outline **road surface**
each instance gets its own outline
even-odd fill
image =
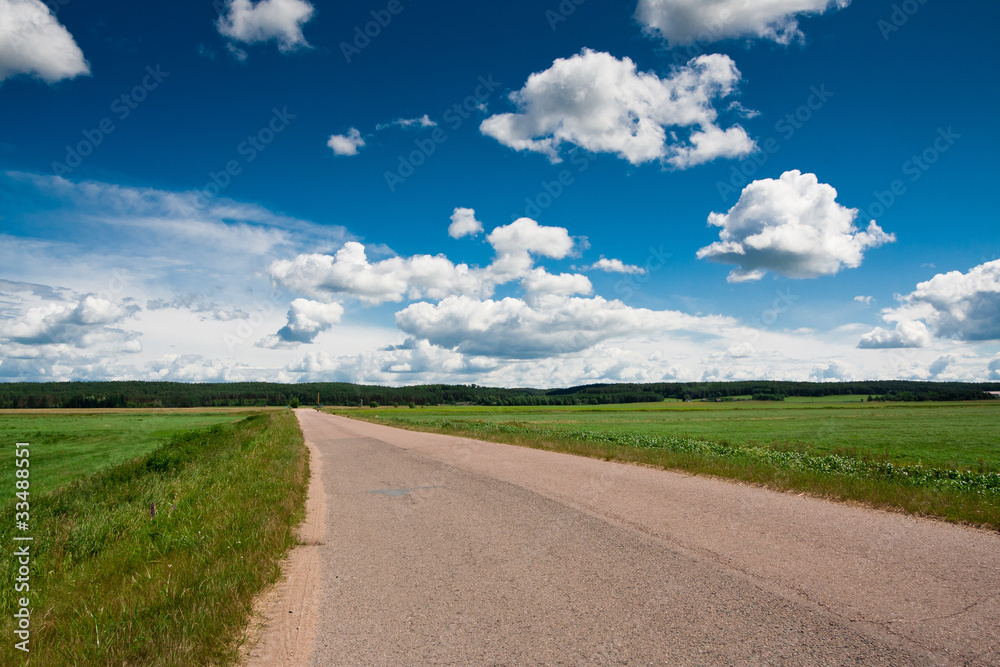
[[[313,476],[304,541],[286,565],[287,578],[266,600],[266,621],[247,664],[257,665],[1000,665],[1000,534],[678,473],[468,439],[407,431],[299,409],[297,414],[312,455]]]

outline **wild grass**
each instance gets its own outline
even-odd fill
[[[411,429],[439,432],[605,459],[643,464],[738,480],[778,490],[803,492],[816,496],[1000,529],[1000,475],[991,464],[959,468],[921,465],[911,455],[906,462],[891,460],[874,448],[825,450],[808,441],[769,441],[755,431],[762,412],[753,409],[743,424],[744,434],[737,442],[660,434],[648,427],[648,416],[634,408],[581,421],[571,408],[560,414],[549,409],[535,419],[521,410],[517,420],[501,420],[495,412],[483,420],[478,408],[416,411],[386,410],[351,410],[342,414]],[[905,451],[905,442],[893,441],[890,446],[896,452]],[[893,432],[891,419],[889,428],[870,434],[874,438]],[[982,413],[983,421],[995,417],[995,411]],[[907,433],[911,424],[898,424],[900,432]],[[840,412],[843,420],[858,412]],[[723,431],[731,434],[735,428],[730,423]],[[626,429],[630,416],[636,427]],[[739,417],[729,408],[730,420]],[[978,424],[965,424],[975,432]],[[940,458],[954,458],[954,451]],[[923,439],[921,449],[931,445]]]
[[[279,559],[296,541],[294,527],[302,518],[308,475],[307,451],[292,413],[271,413],[252,416],[235,423],[178,434],[150,453],[104,469],[49,491],[31,495],[32,560],[30,585],[31,615],[30,663],[14,648],[12,616],[16,597],[11,584],[16,566],[6,546],[14,543],[13,505],[8,503],[0,521],[0,542],[6,547],[0,561],[0,580],[5,582],[0,601],[0,635],[7,638],[0,649],[0,663],[12,665],[204,665],[233,663],[256,594],[279,576]],[[13,473],[3,476],[13,486]]]

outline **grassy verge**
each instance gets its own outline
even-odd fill
[[[618,461],[637,463],[738,480],[779,490],[804,492],[829,499],[854,501],[881,508],[893,509],[996,529],[1000,527],[1000,474],[896,464],[887,461],[831,454],[819,455],[794,448],[735,445],[687,438],[601,431],[570,431],[529,424],[466,420],[446,420],[430,423],[384,414],[349,411],[343,415],[400,427],[456,435]]]
[[[34,536],[30,565],[31,659],[13,648],[15,598],[26,594],[13,592],[16,563],[9,550],[15,534],[13,503],[8,503],[0,521],[0,578],[5,582],[0,599],[0,664],[63,665],[199,665],[232,663],[256,594],[279,576],[279,558],[296,542],[294,527],[302,518],[308,479],[307,451],[292,413],[272,413],[253,416],[233,424],[180,434],[147,455],[105,469],[52,491],[31,495],[30,535]],[[13,487],[13,464],[6,460],[3,479]]]

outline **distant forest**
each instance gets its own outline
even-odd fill
[[[988,391],[1000,391],[1000,383],[958,383],[895,381],[876,381],[829,383],[757,381],[632,384],[597,384],[550,390],[483,387],[475,385],[425,385],[401,387],[368,386],[345,383],[316,383],[286,384],[255,382],[229,383],[190,383],[123,381],[113,382],[0,383],[0,409],[46,408],[215,407],[306,405],[322,404],[332,406],[407,405],[454,405],[467,404],[493,406],[558,405],[585,405],[656,402],[669,398],[683,400],[733,400],[739,397],[751,397],[756,400],[783,400],[787,397],[819,397],[835,395],[857,395],[859,401],[956,401],[998,399]]]

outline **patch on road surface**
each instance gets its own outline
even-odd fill
[[[390,497],[397,497],[406,495],[413,491],[424,489],[445,488],[442,486],[424,486],[420,487],[391,489],[385,489],[371,490],[366,493],[373,494],[381,494]]]

